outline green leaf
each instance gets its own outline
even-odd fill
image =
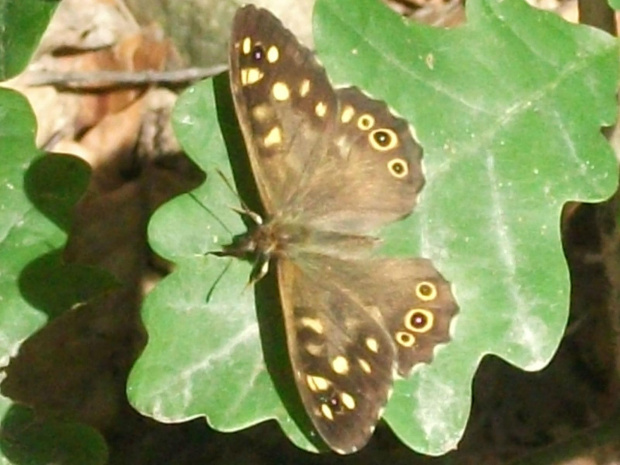
[[[620,9],[620,0],[607,0],[609,1],[609,5],[613,8],[617,10]]]
[[[1,358],[3,367],[9,362],[9,357],[16,354],[21,342],[45,324],[47,320],[112,286],[113,280],[107,273],[76,264],[63,264],[61,250],[71,221],[72,209],[87,186],[90,172],[86,164],[77,158],[63,155],[45,156],[34,146],[36,123],[31,109],[24,97],[15,92],[0,89],[0,144],[3,158],[0,170],[0,303],[0,338],[2,342]],[[0,438],[0,463],[30,463],[101,464],[107,462],[107,450],[102,436],[91,427],[69,422],[36,420],[31,413],[13,404],[8,398],[0,396],[0,417],[2,434]],[[4,79],[20,72],[29,60],[57,4],[49,0],[5,0],[0,3],[1,47],[0,78]],[[12,379],[4,367],[3,390]]]
[[[31,109],[23,96],[13,91],[0,89],[0,143],[2,147],[3,161],[0,171],[0,302],[0,338],[3,342],[1,355],[4,365],[8,364],[9,357],[17,353],[20,343],[44,325],[48,319],[97,295],[112,285],[112,280],[106,273],[75,264],[63,265],[61,249],[64,244],[72,207],[86,187],[90,172],[86,164],[77,158],[64,155],[49,155],[44,157],[34,144],[35,120]],[[10,379],[3,380],[3,388]]]
[[[21,72],[29,61],[57,5],[57,1],[51,0],[0,0],[0,80],[7,79]]]
[[[599,128],[614,121],[617,48],[612,38],[592,29],[571,25],[552,15],[529,8],[523,1],[469,0],[467,25],[454,30],[441,30],[407,23],[374,0],[318,0],[315,15],[316,42],[320,58],[335,82],[353,83],[387,102],[412,123],[425,150],[426,185],[414,214],[383,231],[385,254],[428,257],[451,282],[461,309],[453,327],[453,341],[438,349],[433,363],[419,368],[409,379],[398,381],[384,417],[407,446],[428,454],[439,454],[455,447],[464,429],[470,405],[471,380],[482,356],[492,352],[525,369],[540,369],[550,360],[562,335],[568,312],[569,280],[560,240],[559,219],[562,206],[567,200],[598,201],[612,194],[616,186],[616,162]],[[292,395],[277,303],[266,282],[254,290],[245,288],[251,266],[239,260],[206,255],[246,230],[240,218],[231,208],[241,204],[222,179],[234,180],[242,198],[255,210],[256,199],[239,136],[231,129],[231,107],[225,81],[215,80],[215,96],[211,83],[201,83],[182,95],[175,110],[175,129],[186,151],[207,174],[206,182],[191,194],[173,200],[158,211],[149,226],[150,240],[156,251],[177,264],[177,268],[148,298],[143,312],[150,341],[130,376],[128,391],[137,409],[162,421],[178,422],[204,414],[214,428],[229,432],[274,417],[297,444],[315,450],[305,415]]]
[[[21,293],[19,285],[21,273],[25,266],[42,255],[61,246],[65,235],[55,225],[36,210],[26,193],[24,172],[40,154],[34,145],[34,134],[35,126],[34,115],[23,97],[16,92],[0,90],[0,138],[5,156],[0,171],[0,294],[4,303],[0,308],[0,318],[7,323],[0,326],[6,341],[13,341],[7,346],[13,346],[43,325],[46,319],[44,314],[30,306]]]
[[[23,407],[14,405],[3,412],[2,417],[2,435],[0,439],[0,449],[7,463],[41,465],[39,464],[53,463],[69,465],[102,465],[107,463],[108,455],[107,447],[101,435],[91,427],[71,422],[55,420],[41,421],[29,410]],[[6,398],[0,398],[0,404],[8,405]]]
[[[476,0],[467,3],[468,24],[454,30],[443,30],[407,24],[374,1],[344,2],[318,0],[316,11],[317,49],[331,77],[338,82],[352,82],[387,101],[413,125],[425,150],[427,181],[419,206],[411,217],[391,228],[389,238],[400,238],[410,254],[430,257],[452,285],[461,310],[453,329],[453,341],[438,352],[434,362],[409,379],[400,382],[384,416],[402,440],[414,449],[437,455],[456,446],[468,416],[471,379],[480,357],[491,352],[526,370],[543,368],[553,355],[562,336],[568,314],[569,279],[560,238],[560,213],[566,200],[597,202],[611,195],[616,188],[617,168],[611,149],[600,132],[600,126],[613,123],[616,109],[617,45],[611,37],[588,27],[571,25],[555,15],[533,9],[521,1]],[[327,39],[338,33],[339,40]]]
[[[246,285],[252,266],[240,260],[204,255],[209,251],[216,251],[245,229],[240,217],[231,207],[239,207],[239,200],[222,179],[233,180],[231,164],[219,127],[212,80],[195,85],[180,97],[173,116],[175,128],[185,148],[208,174],[206,182],[191,194],[178,197],[156,212],[149,225],[150,244],[158,254],[176,262],[177,270],[162,282],[148,296],[143,306],[143,320],[149,335],[147,347],[133,368],[128,381],[128,395],[131,403],[141,412],[163,422],[179,422],[205,414],[211,426],[222,431],[234,431],[274,417],[295,442],[309,449],[311,445],[290,417],[282,399],[294,397],[290,386],[285,386],[286,354],[281,334],[275,334],[262,344],[257,317],[255,292]],[[263,294],[258,295],[261,333],[278,326],[279,315],[273,312],[275,297]],[[229,100],[219,115],[223,133],[230,134],[233,116]],[[216,81],[220,98],[230,99],[227,80],[220,77]],[[235,153],[245,156],[237,135]],[[265,368],[265,356],[271,361],[271,375]],[[297,416],[303,413],[297,407]]]

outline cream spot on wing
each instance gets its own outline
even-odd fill
[[[355,111],[353,107],[349,105],[348,105],[344,107],[344,108],[341,115],[341,122],[345,123],[349,123],[352,119],[355,113]]]
[[[284,101],[288,99],[290,95],[290,91],[288,87],[285,83],[281,82],[276,82],[272,88],[272,93],[275,99],[279,101]]]
[[[305,327],[309,328],[318,334],[323,334],[324,332],[324,326],[321,322],[321,321],[315,318],[312,318],[305,317],[301,318],[300,323]]]
[[[349,394],[345,392],[343,392],[340,397],[343,403],[349,410],[353,410],[355,408],[356,404],[355,399]]]
[[[331,365],[333,370],[338,374],[347,374],[349,371],[349,363],[347,359],[343,356],[337,356],[332,360]]]
[[[306,375],[306,383],[311,391],[316,392],[318,391],[318,389],[314,381],[314,377],[308,375],[307,377]]]
[[[307,343],[305,346],[306,351],[310,354],[316,357],[321,356],[323,353],[323,345],[317,344]]]
[[[369,374],[372,370],[370,364],[364,359],[359,358],[358,361],[358,363],[364,372]]]
[[[252,116],[259,122],[264,122],[273,116],[273,112],[271,107],[266,104],[259,104],[252,108]]]
[[[369,337],[365,339],[366,347],[371,351],[378,354],[378,351],[379,347],[378,342],[375,338]]]
[[[312,376],[308,375],[306,378],[307,385],[313,392],[324,391],[328,389],[330,384],[328,380],[322,377],[318,376]]]
[[[271,63],[275,63],[279,58],[279,51],[277,47],[276,46],[272,46],[268,49],[267,54],[267,60]]]
[[[321,407],[321,412],[324,417],[330,420],[333,420],[333,413],[329,406],[326,404],[322,404]]]
[[[282,133],[280,128],[277,126],[272,128],[264,139],[264,146],[267,148],[271,147],[275,145],[279,145],[282,141]]]
[[[242,46],[242,50],[245,55],[249,54],[251,50],[252,42],[250,37],[247,37],[243,39]]]
[[[264,74],[259,68],[244,68],[240,70],[241,74],[241,82],[244,86],[253,84],[259,81],[263,78]]]
[[[320,118],[324,117],[327,111],[327,105],[323,102],[319,102],[315,107],[315,112]]]
[[[301,97],[304,97],[309,93],[310,89],[310,80],[308,79],[304,79],[301,84],[299,89],[299,93]]]

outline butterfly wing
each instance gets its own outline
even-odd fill
[[[380,317],[376,312],[366,311],[356,295],[332,280],[335,276],[321,274],[330,271],[319,262],[311,260],[306,263],[312,270],[303,269],[290,260],[280,260],[278,264],[279,285],[287,336],[288,350],[297,387],[307,412],[316,429],[327,444],[335,451],[343,454],[357,451],[366,444],[372,434],[390,394],[395,363],[394,345],[380,323]]]
[[[321,155],[326,152],[331,131],[334,126],[337,103],[336,95],[323,69],[308,49],[300,45],[296,38],[269,11],[249,5],[238,10],[233,21],[230,49],[230,76],[233,99],[254,174],[265,210],[272,215],[286,206],[293,192],[297,190],[303,178],[307,178],[321,160]]]
[[[334,131],[331,136],[331,143],[313,175],[296,193],[295,204],[303,205],[302,222],[317,229],[337,231],[344,233],[364,234],[410,214],[417,201],[417,195],[425,183],[421,167],[422,149],[414,138],[408,123],[403,119],[393,114],[385,103],[371,98],[355,87],[337,89],[339,113]]]
[[[449,283],[436,269],[430,260],[421,258],[383,259],[361,260],[354,262],[357,268],[361,268],[356,279],[365,284],[359,290],[367,305],[378,306],[385,327],[396,347],[398,374],[404,377],[408,375],[416,364],[432,362],[434,349],[438,344],[447,343],[450,339],[449,333],[451,321],[458,311],[458,307]],[[351,261],[346,261],[346,268],[351,269]]]
[[[424,182],[421,166],[422,151],[405,120],[394,115],[385,103],[370,98],[354,87],[334,90],[323,68],[316,60],[312,52],[306,48],[268,11],[250,6],[239,9],[234,19],[230,47],[230,73],[233,98],[255,177],[265,209],[270,215],[286,216],[288,220],[323,229],[348,233],[362,234],[407,215],[412,211]]]
[[[389,397],[395,374],[407,375],[417,363],[430,361],[436,344],[449,341],[449,324],[457,308],[448,284],[427,259],[386,259],[344,260],[321,254],[301,254],[294,262],[283,259],[278,262],[278,275],[290,357],[299,392],[309,415],[318,431],[329,446],[340,453],[350,453],[366,445]]]
[[[354,259],[362,254],[349,252],[371,248],[372,239],[364,236],[370,231],[411,213],[424,182],[421,165],[422,152],[405,120],[394,115],[384,103],[366,96],[357,88],[334,89],[311,52],[303,46],[268,11],[249,6],[240,9],[234,18],[230,50],[231,87],[236,110],[263,205],[270,218],[265,227],[259,227],[257,252],[277,257],[278,280],[291,362],[301,399],[318,432],[333,450],[343,453],[356,451],[368,441],[388,399],[396,372],[406,376],[416,363],[430,360],[435,345],[448,340],[449,323],[457,308],[448,285],[427,260]]]

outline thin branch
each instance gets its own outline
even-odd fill
[[[213,76],[227,70],[228,65],[217,65],[209,68],[188,68],[180,70],[166,71],[141,71],[137,72],[125,71],[68,72],[68,73],[48,71],[32,71],[27,73],[25,77],[25,83],[30,86],[44,86],[51,85],[66,88],[88,90],[98,90],[111,88],[145,86],[151,85],[170,86],[183,86],[193,82]]]

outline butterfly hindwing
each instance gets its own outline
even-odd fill
[[[383,324],[396,348],[398,374],[402,376],[409,375],[413,367],[420,363],[431,363],[435,347],[450,340],[449,330],[452,319],[458,310],[450,285],[429,260],[421,258],[392,259],[387,257],[364,261],[358,274],[367,276],[357,278],[357,282],[365,283],[360,288],[360,293],[368,304],[378,307],[383,320]],[[349,269],[351,263],[347,262]]]
[[[355,87],[336,89],[339,106],[336,129],[322,166],[319,175],[310,182],[307,194],[303,200],[305,221],[318,229],[336,230],[346,233],[365,234],[410,214],[417,201],[417,196],[424,183],[421,163],[422,149],[413,136],[409,124],[402,118],[395,115],[384,102],[371,98]]]

